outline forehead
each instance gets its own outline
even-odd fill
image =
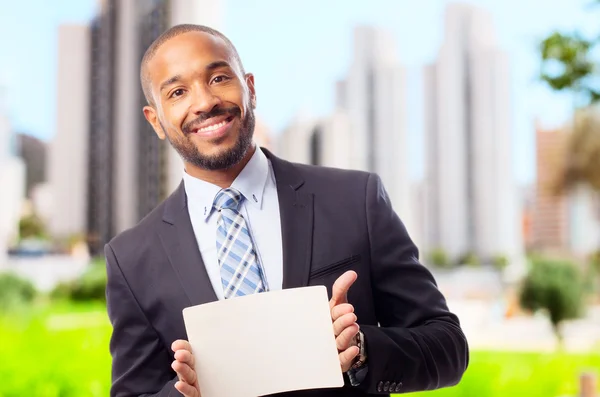
[[[174,75],[187,75],[193,72],[200,71],[213,62],[221,60],[229,62],[233,67],[235,63],[233,59],[232,52],[228,45],[219,37],[203,32],[188,32],[179,35],[168,40],[159,47],[154,55],[147,64],[147,70],[148,76],[153,85],[158,84],[160,79],[168,78]]]

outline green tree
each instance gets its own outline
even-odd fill
[[[521,307],[532,312],[543,311],[548,317],[558,342],[558,347],[562,346],[563,340],[562,328],[565,321],[578,318],[583,314],[584,300],[584,281],[579,269],[570,262],[557,260],[540,259],[533,261],[532,266],[521,286],[519,297]]]
[[[570,32],[563,32],[555,31],[541,41],[539,50],[541,61],[540,79],[553,91],[567,93],[572,96],[574,112],[572,126],[572,132],[566,156],[564,169],[557,176],[555,188],[556,193],[566,193],[578,186],[586,186],[596,193],[598,216],[600,220],[600,118],[599,114],[600,96],[600,61],[596,55],[600,49],[600,29],[597,37],[586,37],[578,31]],[[600,9],[600,0],[594,0],[590,5],[595,6],[596,10]]]

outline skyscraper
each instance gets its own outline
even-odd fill
[[[90,55],[89,133],[88,142],[89,153],[88,157],[87,214],[87,236],[92,254],[101,254],[104,245],[112,236],[114,232],[114,195],[119,193],[115,191],[114,174],[119,165],[115,163],[115,137],[116,133],[115,118],[115,102],[116,70],[115,63],[117,39],[116,35],[117,11],[117,2],[113,0],[107,0],[102,2],[100,13],[92,22],[91,26]]]
[[[97,177],[99,169],[91,167],[97,163],[99,168],[105,166],[104,162],[97,160],[98,156],[104,153],[104,146],[100,145],[94,146],[94,151],[88,151],[89,145],[97,142],[90,139],[90,117],[100,117],[95,113],[101,109],[95,109],[90,113],[91,106],[90,101],[90,50],[91,40],[89,27],[82,25],[63,25],[58,28],[58,63],[57,67],[56,128],[55,135],[49,144],[47,160],[48,178],[51,193],[52,211],[49,211],[48,227],[53,236],[64,239],[77,234],[83,234],[87,228],[88,194],[90,186],[96,187],[100,181]],[[90,175],[92,168],[97,172]]]
[[[427,215],[426,248],[443,248],[453,258],[472,252],[486,259],[499,254],[519,259],[522,247],[518,216],[516,189],[512,173],[511,140],[511,123],[508,57],[496,44],[491,16],[485,11],[468,4],[451,4],[445,11],[445,37],[436,62],[425,69],[426,119]]]
[[[405,71],[397,59],[394,39],[389,32],[368,26],[359,26],[354,29],[353,58],[347,78],[337,84],[337,107],[348,115],[350,124],[346,137],[340,136],[340,140],[347,139],[350,144],[350,168],[375,172],[379,174],[388,191],[394,207],[410,229],[411,199],[409,173],[408,148],[406,142],[406,93]]]

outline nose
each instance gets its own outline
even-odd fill
[[[194,114],[198,114],[205,113],[209,112],[217,106],[221,104],[221,99],[211,90],[209,86],[202,84],[200,84],[193,89],[192,98],[191,110]]]

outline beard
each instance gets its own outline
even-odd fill
[[[241,122],[237,139],[233,147],[215,155],[204,155],[189,137],[194,126],[210,118],[223,115],[227,115],[236,117],[241,115],[241,111],[239,107],[226,108],[216,108],[194,120],[185,124],[182,129],[184,135],[178,138],[170,137],[165,128],[161,122],[161,127],[167,139],[180,156],[184,162],[191,164],[199,168],[213,171],[229,169],[239,163],[245,156],[253,141],[253,137],[255,126],[255,116],[251,104],[248,104],[246,114],[244,118]]]

